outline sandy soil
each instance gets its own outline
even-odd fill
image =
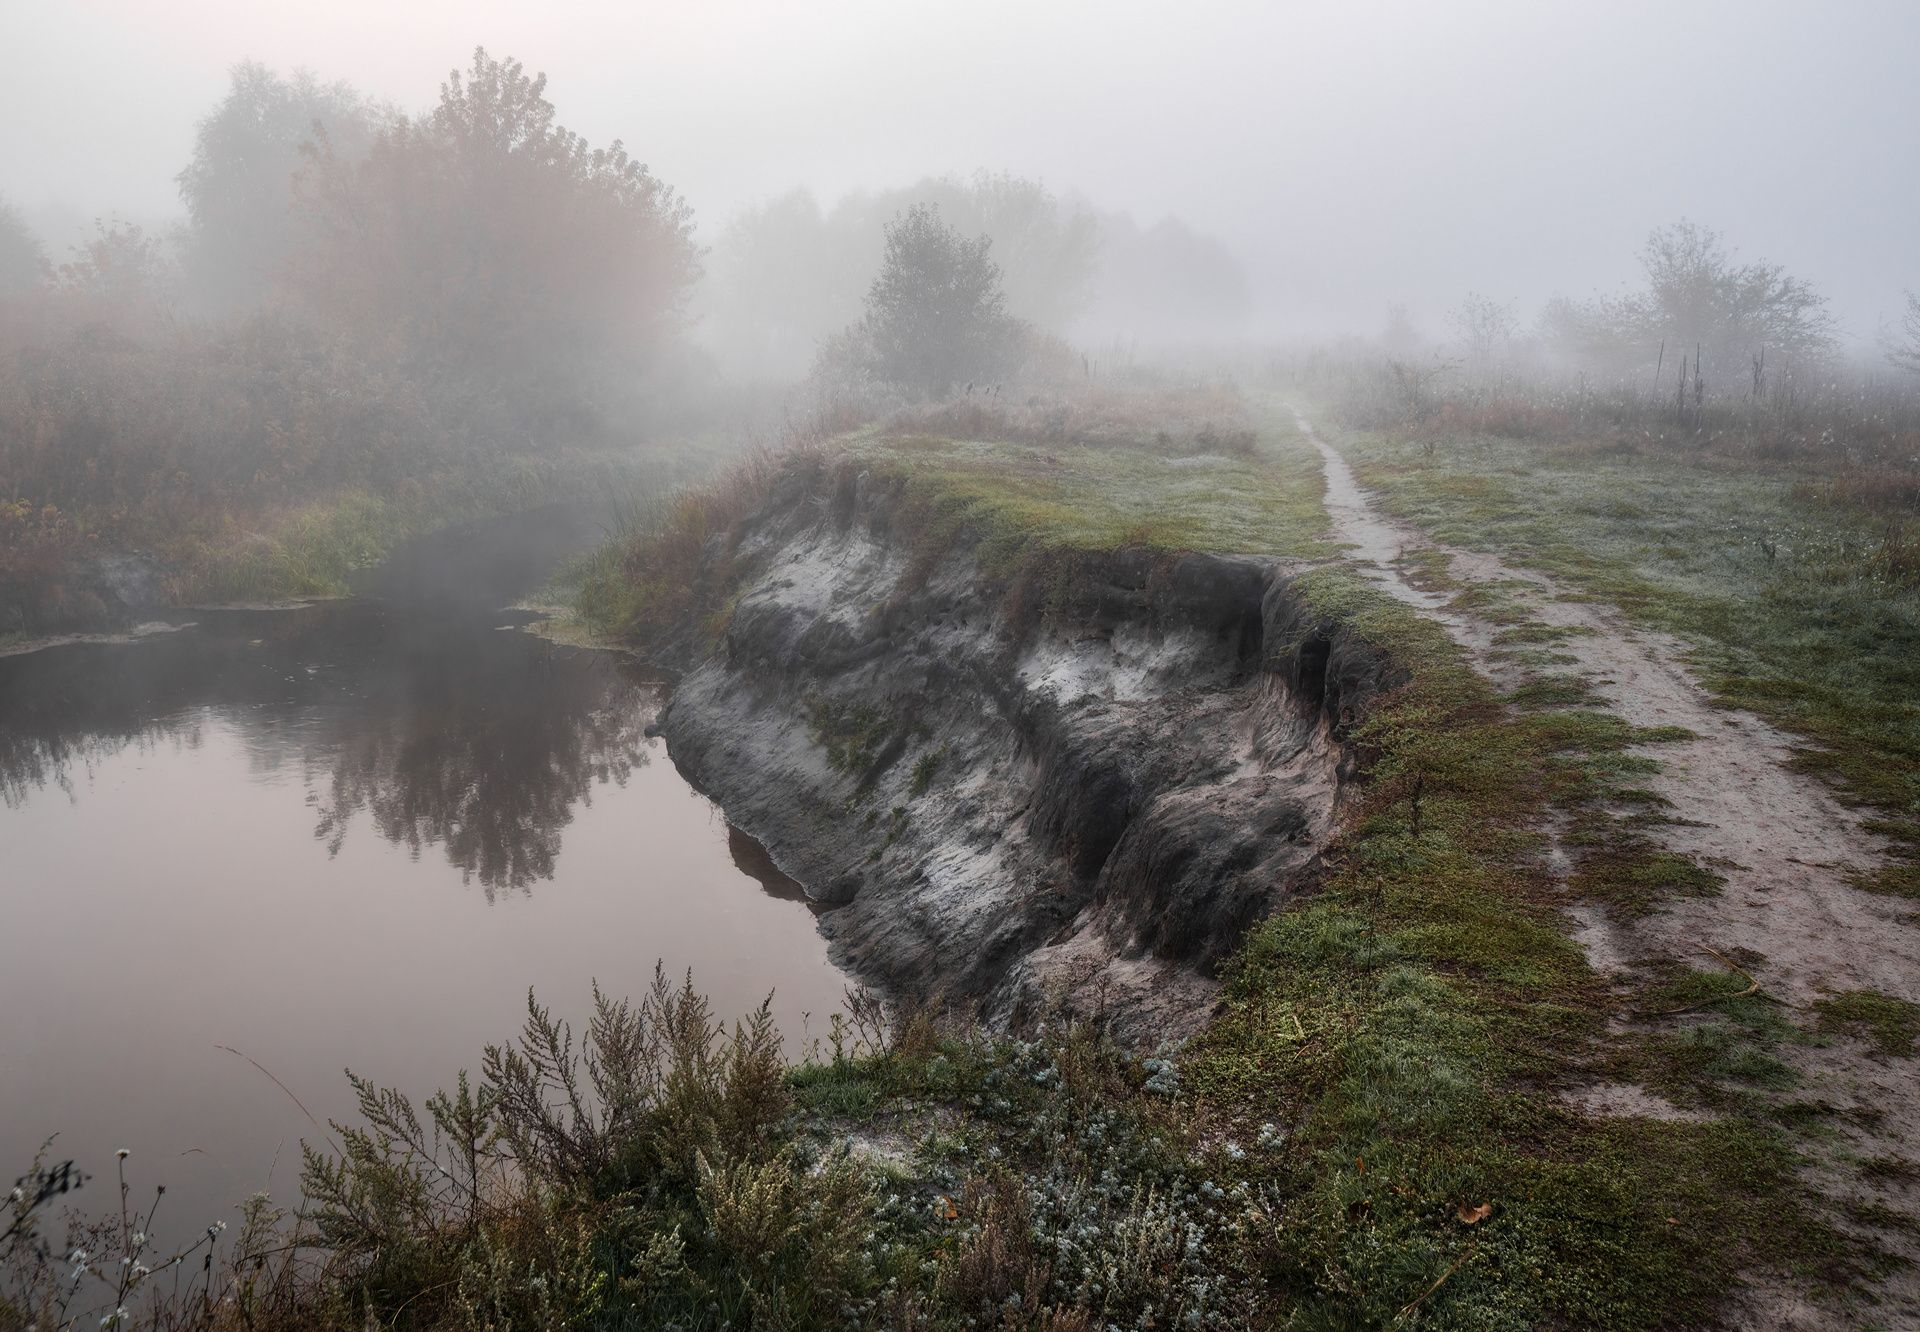
[[[1635,726],[1683,726],[1696,738],[1647,750],[1665,766],[1645,784],[1669,802],[1681,824],[1651,830],[1657,841],[1723,874],[1725,887],[1714,897],[1678,898],[1647,919],[1621,923],[1595,907],[1570,913],[1570,930],[1601,974],[1623,975],[1660,958],[1711,966],[1701,948],[1745,959],[1764,991],[1800,1011],[1827,993],[1866,988],[1920,1003],[1920,938],[1910,903],[1861,891],[1850,884],[1851,874],[1883,863],[1886,846],[1820,782],[1789,769],[1796,741],[1753,714],[1718,707],[1686,666],[1681,643],[1629,625],[1615,610],[1573,597],[1537,572],[1512,568],[1487,554],[1444,548],[1373,509],[1345,461],[1296,409],[1296,423],[1322,456],[1334,535],[1384,590],[1439,620],[1485,673],[1508,688],[1527,678],[1525,669],[1491,651],[1497,627],[1451,608],[1448,595],[1414,585],[1401,564],[1411,551],[1441,551],[1453,580],[1467,586],[1499,581],[1541,622],[1578,631],[1554,649],[1574,659],[1565,669],[1585,676],[1606,706]],[[1821,1045],[1791,1045],[1782,1054],[1804,1078],[1800,1093],[1831,1104],[1837,1136],[1807,1168],[1816,1185],[1842,1201],[1872,1201],[1920,1221],[1920,1199],[1909,1185],[1866,1186],[1842,1162],[1846,1156],[1911,1158],[1920,1142],[1920,1060],[1882,1057],[1857,1040],[1843,1039]],[[1762,1328],[1920,1327],[1920,1283],[1909,1270],[1886,1283],[1872,1311],[1840,1311],[1785,1290],[1755,1287],[1737,1317],[1740,1326]],[[1677,1112],[1639,1087],[1586,1088],[1575,1099],[1592,1113],[1671,1115]],[[1873,1238],[1913,1257],[1912,1236],[1883,1229]]]

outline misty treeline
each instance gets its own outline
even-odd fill
[[[1585,298],[1553,297],[1529,323],[1514,304],[1471,292],[1446,315],[1444,331],[1426,338],[1404,306],[1392,307],[1380,337],[1277,355],[1273,367],[1338,399],[1346,419],[1365,427],[1417,426],[1431,433],[1593,439],[1595,431],[1623,431],[1641,441],[1759,457],[1800,458],[1831,472],[1859,466],[1910,473],[1920,450],[1920,295],[1903,292],[1904,315],[1880,329],[1874,347],[1844,344],[1821,291],[1775,262],[1743,259],[1719,231],[1685,220],[1653,230],[1639,256],[1640,280],[1620,293]],[[1894,490],[1918,494],[1919,480]]]
[[[831,359],[846,351],[832,342],[866,315],[866,300],[886,263],[888,230],[918,211],[970,242],[987,241],[987,258],[997,270],[1006,314],[1036,329],[1084,342],[1134,341],[1161,345],[1239,335],[1250,310],[1247,278],[1239,262],[1223,245],[1171,217],[1145,227],[1123,212],[1103,211],[1083,199],[1056,195],[1041,182],[982,170],[969,178],[932,177],[898,190],[848,195],[827,209],[807,190],[797,190],[744,210],[728,222],[706,258],[707,274],[695,296],[704,340],[728,370],[747,377],[793,378],[817,369],[823,346]]]
[[[1478,383],[1528,375],[1572,375],[1602,387],[1637,387],[1650,395],[1663,388],[1677,400],[1780,397],[1817,392],[1844,380],[1873,376],[1887,365],[1920,373],[1920,294],[1903,293],[1904,318],[1879,330],[1878,355],[1862,361],[1846,355],[1824,293],[1775,262],[1743,259],[1720,232],[1687,219],[1653,230],[1639,255],[1640,281],[1625,291],[1582,299],[1562,295],[1549,299],[1529,327],[1515,304],[1472,292],[1446,314],[1444,333],[1431,342],[1424,338],[1403,306],[1391,310],[1379,343],[1391,357],[1442,368]]]
[[[556,123],[542,78],[478,51],[468,71],[450,76],[431,110],[412,116],[370,103],[348,88],[241,66],[226,97],[200,124],[193,156],[177,177],[189,219],[175,236],[110,221],[56,268],[10,215],[7,297],[0,310],[0,492],[10,499],[111,510],[175,493],[203,501],[282,500],[351,481],[378,484],[475,449],[518,447],[621,434],[661,393],[698,260],[688,208],[618,144],[596,149]]]
[[[374,102],[349,86],[245,63],[198,127],[192,154],[176,176],[187,219],[162,234],[110,218],[65,257],[52,255],[17,212],[0,201],[0,584],[55,580],[59,563],[88,541],[156,544],[184,530],[360,488],[383,492],[504,458],[656,444],[777,410],[784,388],[811,376],[811,404],[870,413],[1029,370],[1058,381],[1085,367],[1058,335],[1072,329],[1166,337],[1232,323],[1246,312],[1245,276],[1224,248],[1171,219],[1149,229],[1009,174],[928,180],[906,189],[845,199],[827,211],[799,193],[744,211],[703,251],[689,205],[618,142],[596,147],[558,123],[543,77],[479,50],[419,114]]]

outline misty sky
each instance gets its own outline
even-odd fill
[[[1517,302],[1529,321],[1546,295],[1612,289],[1633,274],[1633,255],[1650,227],[1685,215],[1723,230],[1745,256],[1777,259],[1830,294],[1846,335],[1865,338],[1920,279],[1920,0],[1873,3],[1353,3],[914,3],[904,0],[499,3],[495,0],[0,0],[0,37],[12,57],[0,97],[0,191],[47,230],[110,212],[149,222],[180,212],[172,178],[189,156],[194,121],[223,94],[228,66],[244,57],[347,81],[410,110],[431,102],[441,78],[478,43],[547,73],[561,121],[599,143],[619,135],[713,227],[739,204],[804,183],[823,196],[985,166],[1034,175],[1150,221],[1171,211],[1226,240],[1250,266],[1264,326],[1274,331],[1377,331],[1390,301],[1406,301],[1429,333],[1466,289]]]

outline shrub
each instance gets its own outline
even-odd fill
[[[886,228],[883,266],[868,293],[862,329],[877,377],[921,397],[942,397],[963,381],[991,382],[1013,370],[1023,337],[1021,325],[1006,314],[998,267],[988,256],[991,242],[984,236],[969,241],[941,222],[936,206],[913,205]]]

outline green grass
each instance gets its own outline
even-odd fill
[[[1061,444],[1048,446],[872,434],[855,439],[851,447],[857,460],[905,482],[908,502],[923,512],[931,539],[975,536],[988,571],[1007,574],[1035,546],[1053,550],[1105,551],[1129,545],[1224,554],[1273,554],[1307,558],[1330,556],[1318,463],[1289,427],[1269,421],[1253,457],[1207,455],[1168,457],[1146,449]]]
[[[1602,714],[1510,712],[1438,629],[1354,577],[1331,570],[1308,582],[1314,600],[1413,667],[1412,683],[1373,711],[1362,738],[1374,755],[1371,789],[1311,906],[1283,913],[1257,929],[1233,965],[1226,1011],[1201,1038],[1184,1074],[1215,1114],[1231,1121],[1278,1120],[1295,1126],[1286,1160],[1270,1163],[1287,1181],[1274,1261],[1278,1279],[1297,1299],[1296,1324],[1313,1327],[1388,1325],[1424,1291],[1423,1327],[1689,1326],[1709,1320],[1742,1264],[1836,1285],[1875,1261],[1822,1221],[1795,1176],[1792,1141],[1759,1114],[1698,1123],[1587,1119],[1553,1096],[1614,1043],[1605,1026],[1611,1003],[1558,921],[1536,863],[1536,828],[1550,806],[1579,808],[1612,789],[1619,750],[1643,737]],[[1684,1073],[1691,1087],[1764,1080],[1779,1062],[1724,1033],[1733,1024],[1714,1014],[1699,1029],[1726,1047],[1717,1059],[1661,1060],[1661,1035],[1630,1036],[1606,1058]],[[1421,774],[1417,831],[1405,776]],[[1486,1204],[1492,1215],[1469,1227],[1460,1212]]]
[[[1881,1054],[1892,1056],[1913,1056],[1916,1052],[1916,1041],[1920,1039],[1920,1006],[1870,990],[1855,990],[1824,998],[1814,1005],[1823,1029],[1846,1032],[1869,1040]]]
[[[1503,705],[1439,629],[1354,576],[1329,567],[1304,583],[1322,613],[1353,626],[1413,672],[1405,692],[1377,707],[1357,738],[1371,756],[1369,798],[1313,903],[1259,927],[1234,962],[1227,1010],[1199,1039],[1181,1074],[1211,1115],[1244,1141],[1262,1121],[1290,1125],[1287,1149],[1262,1157],[1245,1182],[1281,1190],[1269,1270],[1298,1327],[1387,1325],[1417,1300],[1424,1325],[1440,1327],[1657,1326],[1709,1320],[1742,1265],[1834,1292],[1885,1260],[1834,1230],[1798,1178],[1795,1142],[1761,1092],[1786,1092],[1794,1080],[1772,1048],[1786,1036],[1714,1011],[1683,1031],[1607,1032],[1608,1001],[1560,923],[1538,866],[1539,828],[1549,808],[1568,814],[1577,867],[1572,893],[1634,915],[1673,896],[1717,891],[1715,872],[1660,848],[1637,829],[1650,808],[1636,782],[1658,766],[1644,751],[1685,732],[1637,729],[1585,707],[1591,691],[1574,677],[1543,677]],[[1212,490],[1149,524],[1154,461],[1127,454],[916,440],[873,450],[994,550],[1144,544],[1327,557],[1315,465],[1290,432],[1270,432],[1261,446],[1274,471],[1264,484],[1234,476],[1233,505]],[[1711,1101],[1728,1117],[1699,1123],[1585,1119],[1550,1092],[1606,1066],[1641,1076],[1689,1104]],[[1531,623],[1504,588],[1467,590],[1475,612],[1498,617],[1514,645],[1561,642],[1568,634]],[[1470,1229],[1457,1213],[1490,1202],[1493,1215]],[[1477,481],[1460,489],[1487,500],[1499,488]],[[1208,478],[1217,487],[1243,463]]]

